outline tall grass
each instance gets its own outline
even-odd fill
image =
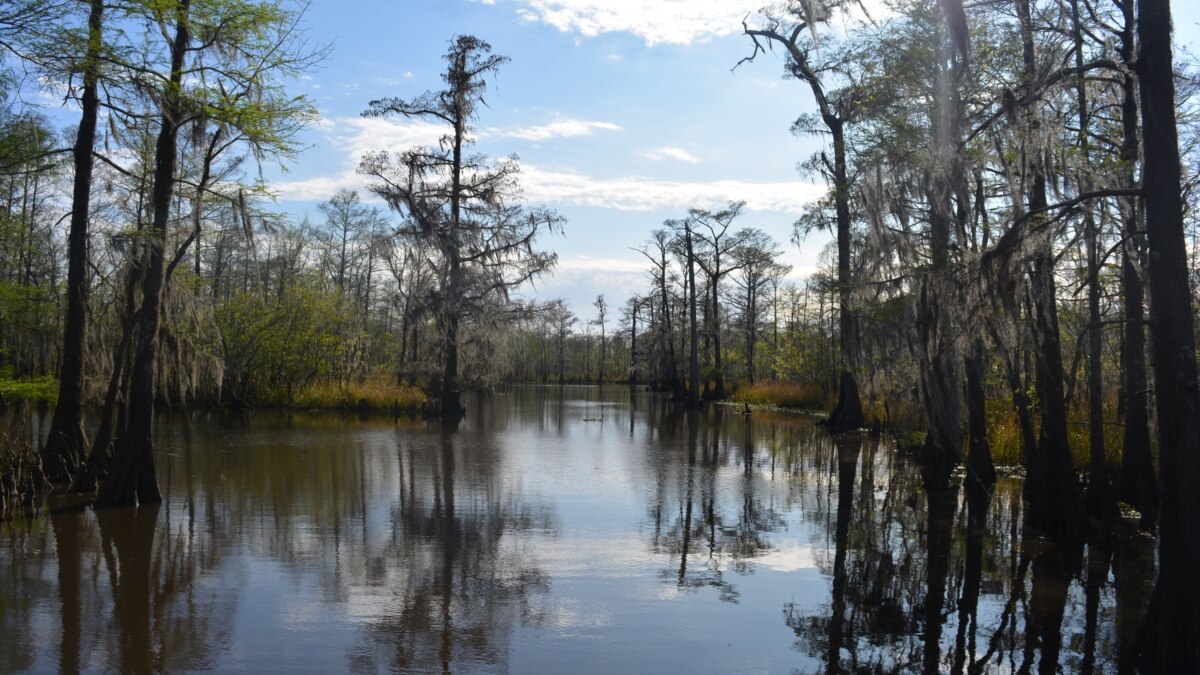
[[[740,385],[731,397],[733,401],[753,405],[812,410],[827,410],[832,408],[833,402],[829,396],[819,385],[773,381],[767,381]]]
[[[998,465],[1018,465],[1022,463],[1022,440],[1019,422],[1010,399],[987,400],[986,407],[987,436],[994,462]],[[1074,410],[1069,412],[1068,427],[1068,439],[1070,452],[1075,468],[1082,470],[1088,466],[1090,459],[1090,441],[1087,416],[1085,411]],[[1118,466],[1122,455],[1123,429],[1119,424],[1109,424],[1105,426],[1104,442],[1106,458],[1110,468]],[[1105,403],[1105,419],[1117,419],[1115,397]]]
[[[409,385],[398,385],[391,377],[378,377],[359,382],[352,382],[344,385],[337,382],[323,382],[309,385],[295,395],[290,403],[284,403],[285,407],[305,409],[370,411],[375,412],[419,412],[430,402],[421,388]]]

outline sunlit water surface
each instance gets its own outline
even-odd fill
[[[423,420],[266,413],[163,417],[157,431],[163,506],[36,515],[0,524],[0,671],[441,672],[584,673],[751,672],[920,672],[1116,671],[1137,625],[1153,575],[1153,541],[1125,534],[1120,554],[1057,550],[1020,530],[1019,480],[1001,480],[983,527],[971,529],[961,490],[931,501],[911,463],[886,442],[859,435],[835,441],[804,417],[715,407],[701,413],[679,410],[658,396],[617,387],[516,387],[490,396],[468,397],[468,417],[454,431]]]

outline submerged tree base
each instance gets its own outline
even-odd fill
[[[824,423],[834,434],[861,428],[865,423],[865,418],[862,408],[858,386],[855,377],[848,371],[843,371],[840,376],[838,401],[836,406]]]

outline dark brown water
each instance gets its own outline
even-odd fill
[[[94,671],[651,673],[690,672],[1117,672],[1123,645],[1132,638],[1153,578],[1153,541],[1122,532],[1120,553],[1055,549],[1021,531],[1019,480],[1002,479],[981,527],[970,527],[961,490],[928,496],[912,464],[885,442],[863,437],[835,441],[801,417],[724,409],[686,413],[649,394],[616,387],[521,388],[468,401],[469,417],[454,431],[422,421],[269,414],[164,417],[159,427],[160,477],[166,501],[161,507],[49,513],[0,524],[0,671]]]

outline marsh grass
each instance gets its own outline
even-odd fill
[[[337,382],[327,382],[312,384],[301,390],[285,407],[302,409],[337,410],[355,410],[363,412],[417,412],[422,410],[430,403],[424,391],[413,385],[397,385],[391,377],[379,377],[343,385]]]
[[[832,408],[834,402],[830,397],[819,385],[771,381],[740,385],[731,397],[734,402],[760,406],[814,410],[827,410]]]
[[[1020,426],[1010,399],[987,400],[986,409],[988,439],[994,462],[998,465],[1018,465],[1022,463],[1022,443]],[[1086,411],[1070,410],[1068,424],[1068,441],[1074,466],[1079,470],[1086,470],[1090,460],[1090,440]],[[1105,424],[1104,442],[1106,458],[1111,472],[1120,465],[1122,455],[1123,427],[1119,424]],[[1115,396],[1112,401],[1106,401],[1104,415],[1106,420],[1117,420]]]

